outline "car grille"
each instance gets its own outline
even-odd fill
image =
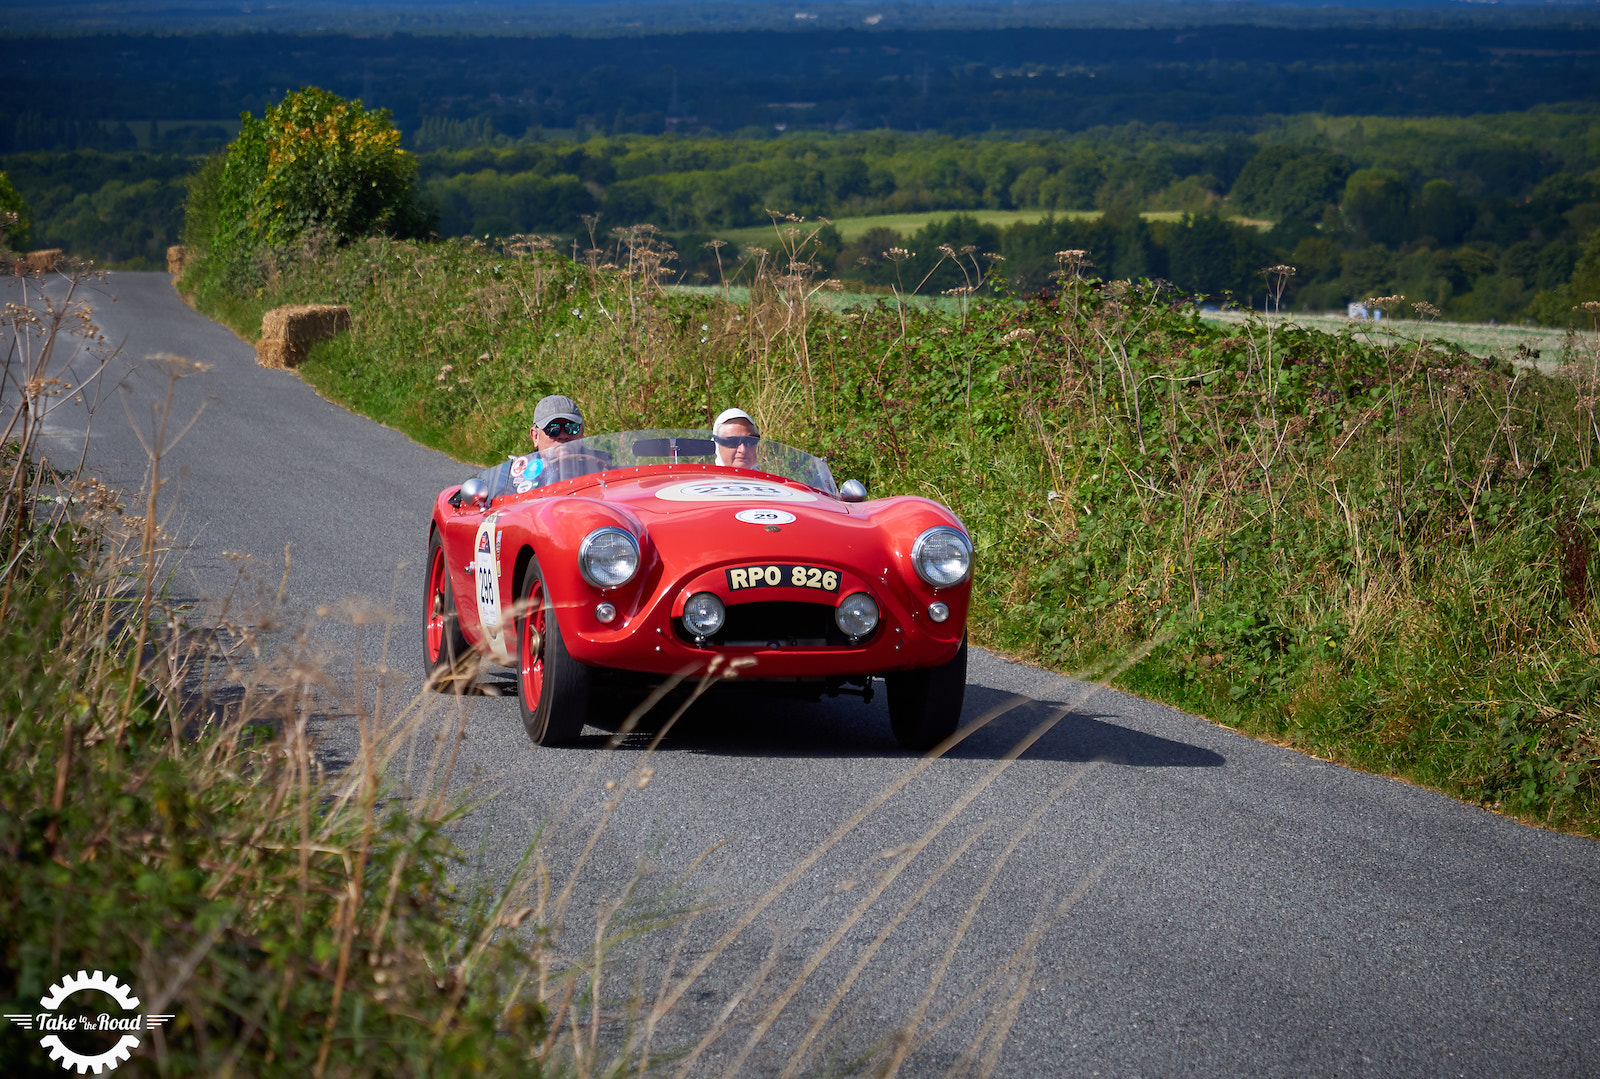
[[[830,605],[788,601],[766,601],[729,605],[726,610],[726,621],[720,632],[706,639],[706,645],[737,647],[788,648],[848,647],[852,642],[838,628],[834,619],[834,607]],[[685,630],[680,619],[674,619],[675,630],[682,639],[693,642],[695,638]]]

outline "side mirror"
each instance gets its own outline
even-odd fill
[[[863,483],[854,479],[848,479],[840,486],[840,500],[847,503],[858,503],[867,500],[867,491]]]
[[[460,500],[479,508],[487,502],[487,486],[481,478],[474,477],[465,481],[461,486],[459,494]]]

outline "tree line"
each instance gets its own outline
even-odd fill
[[[933,272],[940,243],[1000,254],[1019,288],[1047,282],[1055,250],[1087,249],[1099,273],[1117,277],[1161,277],[1192,293],[1261,296],[1261,266],[1296,266],[1282,302],[1307,309],[1336,308],[1351,300],[1402,292],[1460,319],[1565,323],[1584,280],[1586,245],[1600,226],[1600,107],[1566,106],[1467,118],[1285,117],[1262,121],[1254,131],[1211,132],[1129,124],[1078,134],[970,137],[885,131],[834,134],[803,132],[737,138],[677,135],[540,138],[415,154],[419,222],[444,236],[545,234],[565,248],[589,246],[584,216],[598,217],[600,231],[649,222],[673,239],[683,280],[715,280],[745,252],[704,248],[726,231],[767,223],[769,210],[816,219],[908,213],[949,215],[919,232],[871,231],[846,243],[836,231],[819,234],[818,268],[847,282],[884,287],[923,281],[926,292],[962,286],[954,265]],[[0,157],[33,213],[35,240],[118,265],[156,267],[177,235],[187,180],[200,161],[180,155],[76,151]],[[1048,222],[1001,229],[976,216],[991,210],[1054,212]],[[909,266],[884,259],[892,247],[917,254]],[[1178,221],[1146,221],[1145,211],[1183,212]]]
[[[88,147],[62,143],[67,121],[84,137],[101,139],[99,124],[230,121],[245,111],[258,115],[288,91],[311,84],[389,111],[418,149],[437,148],[440,125],[485,126],[495,138],[519,139],[531,131],[595,134],[698,132],[901,130],[964,133],[1036,130],[1076,132],[1132,122],[1237,130],[1262,114],[1467,115],[1594,98],[1593,55],[1600,46],[1600,14],[1577,6],[1508,6],[1481,24],[1434,9],[1430,24],[1397,29],[1369,21],[1319,27],[1303,8],[1285,25],[1196,25],[1197,5],[1178,5],[1165,26],[935,30],[890,26],[899,16],[891,10],[883,27],[619,36],[459,36],[308,34],[94,34],[66,37],[12,37],[0,94],[0,152]]]
[[[1031,288],[1047,278],[1054,250],[1087,249],[1107,276],[1163,277],[1194,293],[1262,295],[1261,266],[1294,265],[1282,302],[1315,310],[1401,290],[1463,320],[1533,320],[1564,325],[1571,314],[1572,280],[1600,223],[1600,108],[1567,107],[1469,118],[1281,118],[1254,135],[1177,133],[1136,124],[1074,136],[978,139],[890,132],[738,139],[643,136],[533,141],[423,154],[418,174],[422,189],[438,208],[440,233],[481,237],[540,232],[570,236],[576,216],[596,213],[609,227],[648,222],[677,238],[684,273],[711,275],[714,261],[700,247],[724,230],[764,223],[772,210],[813,218],[938,211],[1031,210],[1060,212],[1049,223],[999,228],[959,214],[910,236],[879,228],[847,245],[832,231],[818,236],[822,269],[847,281],[884,285],[908,277],[929,290],[958,287],[964,279],[953,265],[933,272],[940,243],[1001,253],[1018,285]],[[898,246],[933,262],[887,265],[883,253]],[[1180,222],[1145,221],[1139,211],[1184,211]],[[1079,210],[1102,214],[1098,222],[1072,219]]]

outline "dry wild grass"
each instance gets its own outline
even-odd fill
[[[4,515],[6,691],[0,693],[1,841],[10,867],[0,880],[0,940],[9,962],[0,994],[21,1006],[65,970],[108,969],[136,986],[146,1010],[179,1016],[139,1049],[159,1074],[343,1076],[553,1073],[589,1076],[739,1072],[758,1057],[784,1060],[786,1076],[829,1065],[841,1012],[884,973],[873,966],[895,934],[927,935],[924,902],[959,865],[982,880],[954,921],[911,1009],[869,1044],[844,1047],[866,1071],[891,1077],[934,1038],[965,1030],[962,1067],[990,1074],[1038,974],[1037,946],[1106,870],[1110,859],[1050,884],[1025,934],[974,984],[958,984],[951,970],[993,887],[1048,811],[1096,766],[1074,767],[1024,821],[970,822],[966,810],[1083,699],[1150,650],[1135,650],[1053,710],[999,760],[949,793],[945,810],[911,841],[864,862],[823,937],[795,963],[776,944],[706,1028],[686,1034],[679,1014],[694,991],[764,931],[783,944],[781,902],[954,745],[1028,700],[1004,700],[868,797],[758,897],[729,906],[710,903],[695,883],[709,850],[666,886],[638,874],[617,888],[596,853],[631,797],[662,779],[658,747],[686,708],[727,670],[692,685],[643,748],[619,748],[645,710],[666,699],[670,684],[627,719],[500,881],[474,881],[448,839],[478,791],[457,773],[471,697],[430,687],[400,697],[390,676],[393,618],[360,600],[323,613],[351,627],[352,653],[327,657],[281,607],[287,581],[257,583],[249,559],[237,555],[238,581],[207,618],[169,605],[162,588],[171,543],[155,512],[169,455],[194,417],[171,416],[171,386],[205,371],[187,359],[157,358],[170,390],[146,431],[150,479],[141,515],[124,509],[114,491],[51,469],[36,454],[50,410],[93,389],[54,381],[68,335],[102,348],[73,275],[57,300],[32,293],[5,312],[11,447]],[[659,935],[668,956],[647,985],[627,955],[640,935]],[[819,1010],[796,1017],[795,1002],[818,979],[831,986]],[[7,1040],[9,1070],[34,1066],[32,1043]]]

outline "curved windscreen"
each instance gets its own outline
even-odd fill
[[[826,461],[802,450],[766,439],[724,440],[735,444],[719,446],[710,433],[702,430],[654,429],[600,434],[574,440],[543,451],[516,457],[479,474],[488,486],[489,497],[530,490],[572,478],[616,469],[680,463],[750,469],[805,484],[833,498],[839,494]]]

